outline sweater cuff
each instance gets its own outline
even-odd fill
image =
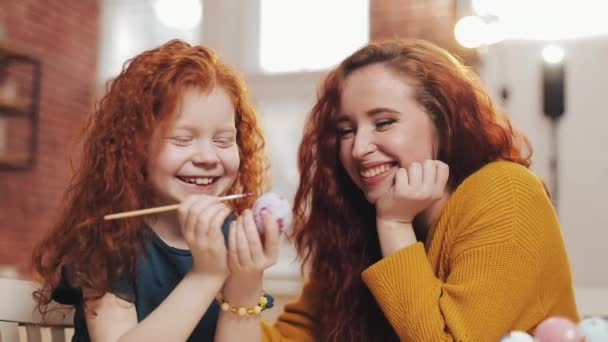
[[[440,292],[441,283],[435,276],[431,265],[428,260],[424,247],[421,241],[397,251],[382,259],[365,270],[362,274],[362,279],[373,295],[397,333],[402,339],[411,340],[414,335],[421,334],[420,325],[431,325],[433,329],[442,329],[434,326],[435,321],[423,323],[424,317],[428,317],[429,303],[436,303]]]
[[[367,286],[371,289],[375,287],[374,285],[389,284],[394,281],[400,281],[404,276],[404,272],[410,275],[424,275],[434,277],[432,269],[425,252],[424,246],[422,242],[416,242],[416,243],[401,249],[394,253],[380,260],[372,265],[362,272],[362,277]]]

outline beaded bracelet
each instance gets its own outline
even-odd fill
[[[224,301],[223,294],[221,291],[217,293],[216,299],[219,304],[222,311],[230,312],[236,314],[240,316],[245,316],[258,315],[264,310],[271,308],[273,305],[273,297],[263,292],[259,298],[257,304],[251,308],[231,306],[228,302]]]

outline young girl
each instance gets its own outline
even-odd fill
[[[578,321],[570,267],[557,217],[541,180],[529,170],[530,158],[521,146],[525,140],[495,108],[473,73],[445,51],[429,43],[418,41],[389,41],[369,44],[350,56],[326,77],[306,125],[299,151],[300,182],[295,199],[295,236],[300,255],[310,266],[310,279],[297,302],[290,304],[274,326],[265,325],[264,336],[268,341],[393,341],[497,341],[511,330],[531,331],[548,316],[562,316]]]
[[[221,202],[217,196],[261,191],[265,171],[264,142],[256,116],[246,97],[246,90],[238,75],[209,49],[172,40],[164,45],[136,56],[112,83],[87,125],[83,156],[66,195],[63,212],[51,231],[33,253],[34,266],[41,279],[42,287],[35,294],[42,312],[52,299],[75,307],[75,341],[181,341],[186,340],[213,341],[220,307],[213,301],[229,274],[233,282],[240,282],[260,273],[276,260],[278,226],[266,218],[267,231],[265,249],[258,240],[258,252],[241,264],[230,263],[225,243],[230,225],[230,236],[238,237],[229,249],[235,254],[243,236],[257,236],[249,208],[255,199],[255,195],[228,204]],[[178,211],[109,221],[101,219],[106,214],[177,203],[181,203]],[[227,317],[227,328],[238,318]],[[231,211],[242,214],[236,221]]]

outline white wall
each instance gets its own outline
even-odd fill
[[[606,107],[608,76],[608,70],[605,64],[608,59],[608,37],[564,42],[566,75],[566,111],[557,128],[558,143],[559,195],[557,203],[563,231],[573,268],[576,286],[582,288],[608,288],[608,272],[603,264],[608,258],[606,243],[608,236],[608,155],[605,151],[608,147],[606,130],[608,119]],[[496,94],[504,83],[510,90],[511,97],[506,107],[514,122],[530,139],[535,150],[533,169],[544,178],[547,183],[551,182],[549,163],[551,124],[542,114],[542,93],[541,52],[543,42],[507,42],[499,46],[490,47],[483,58],[482,78]]]
[[[195,43],[200,41],[202,34],[201,24],[191,29],[183,30],[165,27],[154,14],[153,1],[147,0],[103,0],[102,5],[101,31],[99,49],[99,55],[98,76],[102,82],[117,75],[120,71],[125,61],[144,51],[158,46],[171,39],[179,38]]]

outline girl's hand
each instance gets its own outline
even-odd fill
[[[230,275],[224,284],[223,293],[227,301],[234,305],[245,306],[251,306],[256,304],[262,291],[263,271],[276,263],[278,257],[279,225],[271,215],[263,214],[263,219],[265,226],[264,242],[262,244],[251,210],[246,210],[238,219],[231,224],[229,235],[229,255],[228,260]]]
[[[245,210],[240,217],[231,223],[229,235],[229,261],[228,261],[231,277],[248,278],[259,276],[261,277],[263,271],[276,263],[278,257],[279,227],[278,222],[270,215],[263,213],[263,219],[266,230],[264,236],[264,244],[262,242],[256,225],[251,210]]]
[[[221,277],[222,279],[226,278],[229,272],[227,262],[227,252],[224,237],[222,231],[222,225],[232,210],[219,200],[217,196],[197,195],[188,197],[178,208],[178,216],[184,238],[190,248],[193,259],[193,265],[192,272],[196,274],[203,274]]]
[[[384,222],[411,223],[417,215],[426,209],[432,204],[443,196],[449,175],[449,169],[447,164],[437,160],[427,160],[422,164],[417,162],[411,163],[407,169],[401,168],[397,170],[393,187],[380,197],[376,203],[376,212],[377,220]]]

